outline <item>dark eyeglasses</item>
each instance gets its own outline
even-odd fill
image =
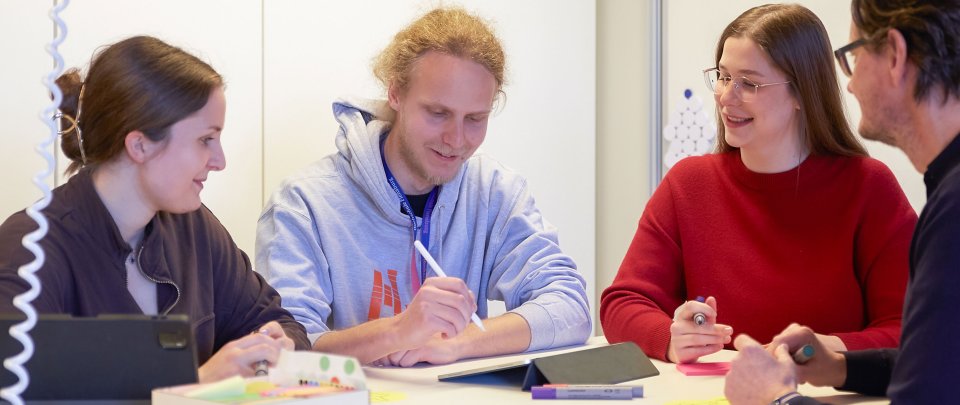
[[[834,51],[835,57],[843,73],[848,77],[852,76],[855,63],[855,59],[849,54],[855,49],[866,44],[867,42],[865,38],[860,38]]]

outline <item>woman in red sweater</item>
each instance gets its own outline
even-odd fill
[[[612,285],[603,292],[599,316],[609,342],[634,341],[650,356],[675,362],[690,362],[725,347],[735,330],[767,342],[792,321],[811,326],[825,345],[835,351],[898,346],[902,307],[908,268],[908,246],[917,217],[888,167],[869,157],[845,119],[828,36],[820,20],[805,7],[794,5],[765,5],[748,10],[727,26],[718,42],[715,68],[705,70],[705,78],[718,103],[718,153],[685,159],[673,167],[648,202],[633,241]],[[709,297],[702,303],[693,297]]]

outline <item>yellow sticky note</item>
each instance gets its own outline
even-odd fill
[[[246,384],[245,393],[248,394],[260,394],[264,392],[272,390],[277,388],[277,386],[269,381],[253,381]]]
[[[400,401],[406,399],[406,394],[401,392],[371,392],[370,398],[372,403],[380,403]]]

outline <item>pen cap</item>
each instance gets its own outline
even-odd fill
[[[695,324],[698,325],[702,325],[706,323],[706,315],[702,313],[699,312],[694,315],[693,319]]]
[[[531,393],[532,399],[556,399],[556,389],[549,387],[531,387]]]
[[[814,347],[810,344],[806,344],[796,351],[793,355],[794,362],[798,364],[803,364],[810,360],[814,356],[815,352]]]

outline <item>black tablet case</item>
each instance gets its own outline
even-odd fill
[[[152,388],[197,382],[197,360],[190,324],[186,316],[151,317],[143,315],[107,315],[89,318],[75,318],[64,315],[40,315],[37,324],[29,333],[34,342],[35,352],[26,365],[30,378],[30,385],[21,397],[32,400],[58,400],[71,399],[94,400],[150,399]],[[0,357],[6,358],[23,351],[20,342],[9,335],[9,327],[23,320],[23,315],[0,314]],[[17,377],[7,369],[0,367],[0,386],[6,387],[16,383]]]
[[[548,384],[614,384],[659,375],[659,371],[637,345],[631,342],[616,344],[532,359],[526,364],[516,364],[509,367],[488,371],[454,373],[437,377],[441,381],[485,383],[498,380],[511,382],[522,387],[525,392],[533,386]]]

